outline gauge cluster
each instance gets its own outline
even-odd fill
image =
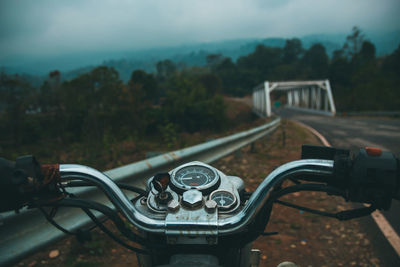
[[[148,183],[149,195],[145,200],[140,201],[142,205],[146,204],[151,212],[169,214],[191,212],[199,212],[202,210],[207,214],[214,213],[223,216],[228,216],[238,210],[240,203],[240,192],[244,190],[244,183],[239,177],[227,176],[222,172],[207,164],[196,161],[179,166],[168,173],[158,174],[150,179]],[[168,175],[168,182],[165,180]]]

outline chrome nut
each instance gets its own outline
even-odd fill
[[[193,209],[200,207],[203,203],[203,199],[202,194],[200,191],[193,189],[191,190],[185,191],[182,196],[182,204],[187,207]]]
[[[207,212],[211,213],[215,212],[215,211],[217,207],[217,203],[213,200],[207,200],[205,203],[205,208]]]
[[[175,212],[179,210],[180,206],[179,202],[174,199],[172,199],[168,204],[168,210],[172,212]]]

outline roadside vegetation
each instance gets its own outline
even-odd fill
[[[32,153],[46,160],[59,161],[74,159],[84,164],[100,166],[120,158],[130,150],[152,150],[152,145],[147,148],[144,144],[159,144],[163,150],[182,147],[192,142],[181,137],[199,134],[206,139],[208,135],[223,133],[253,119],[246,113],[239,119],[228,115],[226,96],[241,97],[251,94],[252,88],[263,81],[289,80],[330,79],[338,111],[383,110],[398,110],[400,106],[400,46],[391,54],[381,58],[375,57],[375,46],[365,38],[360,30],[355,27],[342,48],[334,52],[333,57],[329,58],[322,44],[315,44],[307,50],[303,48],[300,39],[289,39],[283,48],[268,47],[260,45],[249,55],[241,57],[235,62],[221,54],[213,54],[206,56],[207,65],[199,67],[186,67],[167,59],[156,63],[157,73],[147,73],[141,70],[132,70],[130,81],[123,83],[115,69],[104,66],[100,66],[71,80],[62,81],[62,74],[56,70],[50,73],[47,81],[38,88],[34,88],[20,76],[0,73],[0,152],[3,157],[12,159],[21,154]]]

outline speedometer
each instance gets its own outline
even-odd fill
[[[212,188],[219,183],[219,176],[215,170],[205,165],[195,164],[188,164],[174,171],[171,176],[171,183],[177,188],[182,190],[195,189],[200,190],[204,190]]]

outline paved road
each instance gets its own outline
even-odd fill
[[[398,119],[357,118],[353,117],[330,117],[314,115],[297,111],[293,111],[285,109],[280,109],[275,112],[283,118],[287,118],[299,121],[312,127],[321,133],[333,146],[351,149],[355,149],[367,146],[379,147],[383,150],[392,152],[400,157],[400,120]],[[377,251],[384,266],[400,266],[400,259],[376,225],[372,218],[366,217],[360,220],[373,243]],[[400,234],[400,201],[393,201],[391,210],[386,212],[382,212],[396,232]]]

